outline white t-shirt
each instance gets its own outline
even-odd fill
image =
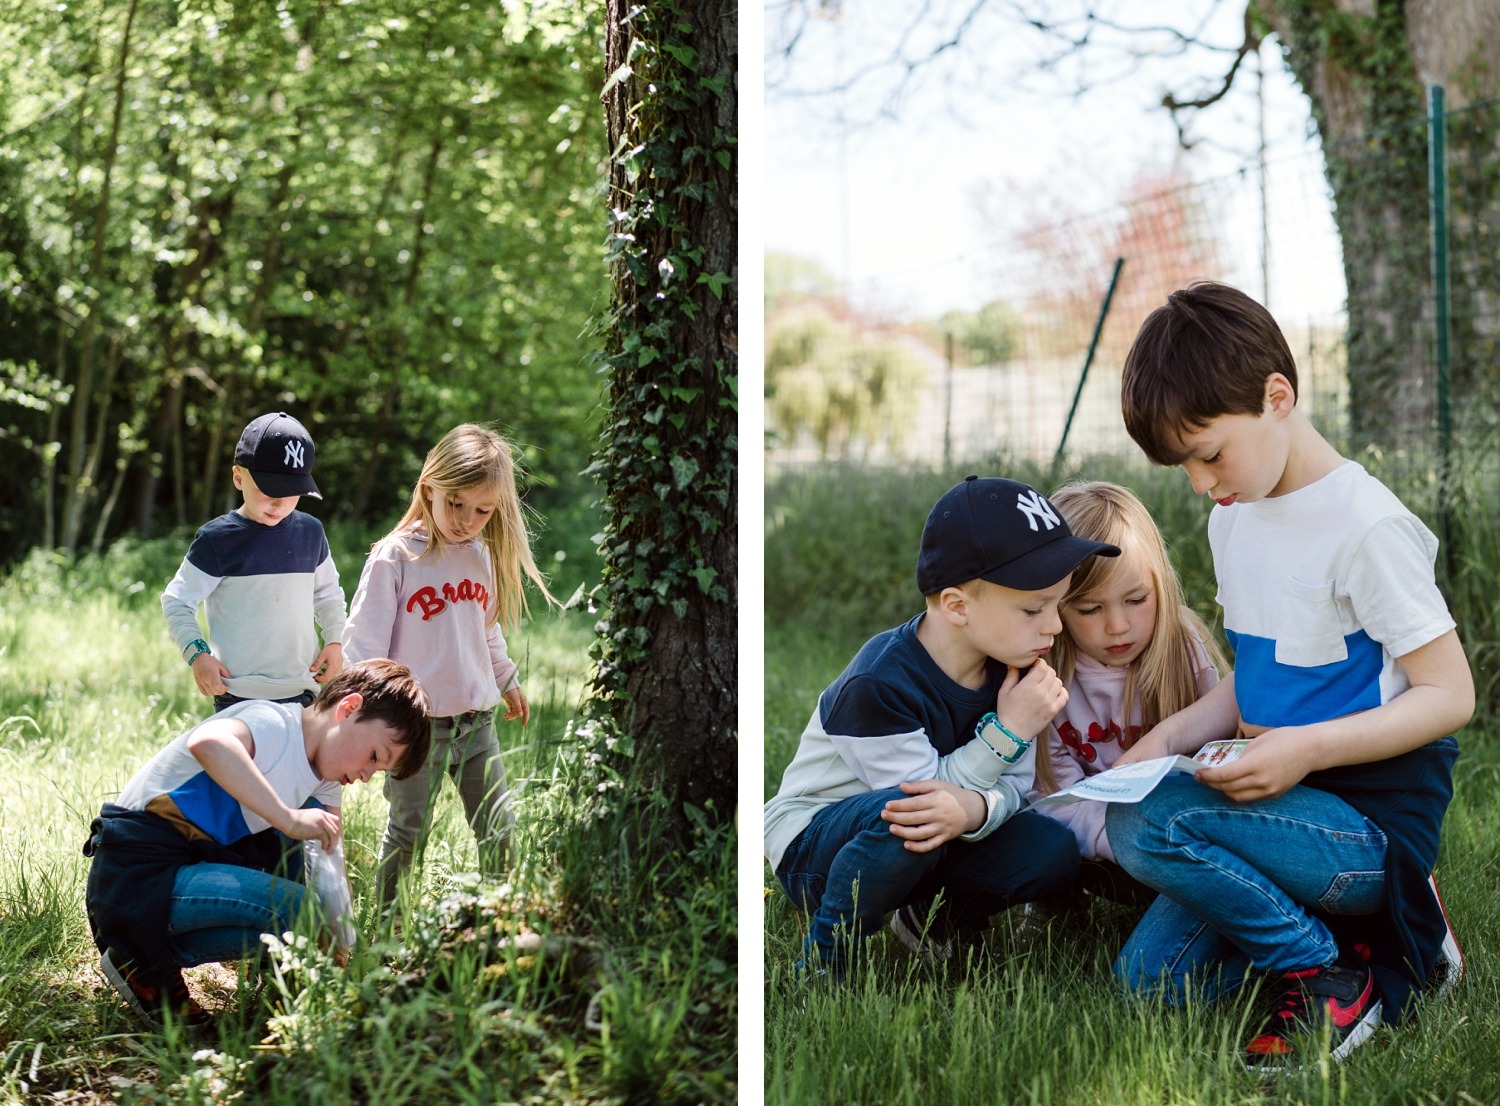
[[[173,740],[135,773],[114,803],[129,810],[150,810],[178,826],[189,838],[207,837],[225,846],[271,825],[224,790],[208,773],[187,748],[188,739],[203,723]],[[340,808],[343,787],[337,780],[324,781],[316,775],[305,753],[300,705],[254,700],[233,704],[210,719],[237,718],[250,728],[254,747],[253,762],[275,792],[289,808],[300,809],[309,798],[316,798],[324,807]]]
[[[1240,715],[1247,724],[1272,727],[1320,722],[1383,705],[1411,686],[1395,661],[1456,627],[1433,577],[1438,540],[1388,489],[1356,463],[1347,462],[1315,483],[1284,496],[1212,509],[1208,527],[1227,639],[1235,652],[1235,686]]]

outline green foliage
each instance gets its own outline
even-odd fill
[[[1003,301],[993,301],[974,311],[949,311],[938,320],[934,329],[945,339],[950,338],[957,346],[966,350],[973,364],[1001,364],[1010,360],[1019,342],[1022,331],[1022,320],[1015,308]]]
[[[862,332],[856,323],[819,301],[809,300],[785,308],[768,321],[765,378],[769,420],[789,444],[809,437],[823,459],[847,459],[878,443],[898,447],[912,427],[908,398],[926,386],[927,368],[911,349]]]
[[[346,789],[345,843],[361,942],[346,972],[309,942],[310,929],[274,943],[261,965],[189,969],[190,986],[214,1013],[215,1025],[200,1035],[144,1031],[101,977],[82,909],[87,863],[79,851],[90,818],[147,757],[208,712],[166,634],[153,593],[129,586],[176,562],[166,543],[145,543],[67,566],[36,553],[0,589],[0,901],[0,1101],[249,1102],[607,1102],[730,1103],[735,1099],[735,828],[698,819],[689,843],[669,855],[626,848],[618,820],[586,817],[596,798],[573,758],[575,715],[587,672],[588,620],[574,614],[523,625],[510,642],[524,669],[533,712],[528,728],[499,723],[502,751],[519,812],[509,885],[479,882],[473,838],[451,787],[439,798],[427,858],[411,883],[402,927],[395,932],[373,902],[373,876],[386,807],[377,785]],[[658,834],[666,799],[632,799],[641,841]],[[579,911],[564,888],[588,880],[597,908]],[[641,781],[625,776],[621,785],[639,796]]]
[[[114,534],[200,524],[230,501],[229,456],[242,424],[261,410],[289,407],[313,429],[327,516],[361,520],[398,513],[426,450],[457,421],[498,422],[523,449],[531,503],[543,516],[580,498],[574,485],[600,421],[598,383],[584,334],[607,288],[595,231],[602,133],[586,69],[600,28],[590,8],[547,2],[418,10],[386,0],[354,5],[139,5],[126,42],[123,5],[85,1],[0,17],[0,40],[26,61],[6,72],[0,112],[0,375],[16,383],[0,392],[0,460],[12,475],[0,497],[0,557],[67,539],[63,505],[77,488],[81,529],[68,549],[101,548]],[[119,143],[108,141],[114,110],[121,112]]]

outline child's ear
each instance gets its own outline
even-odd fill
[[[965,625],[968,619],[967,604],[969,598],[962,588],[957,586],[948,586],[939,593],[937,600],[938,609],[949,623],[955,626]]]
[[[1285,375],[1275,371],[1267,376],[1264,388],[1264,400],[1267,412],[1279,415],[1285,415],[1295,407],[1296,399],[1295,389]]]
[[[242,474],[240,466],[234,465],[232,468],[232,478],[234,486],[238,490],[243,490],[244,487]]]
[[[341,698],[335,706],[334,718],[340,722],[359,712],[363,705],[363,696],[357,692],[351,692]]]

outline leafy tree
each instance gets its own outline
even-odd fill
[[[949,311],[938,320],[936,330],[945,338],[951,338],[956,346],[964,351],[968,361],[973,364],[1000,364],[1010,360],[1020,339],[1022,321],[1017,311],[1008,303],[996,299],[984,305],[976,311]]]
[[[733,817],[736,774],[737,586],[735,573],[737,484],[735,148],[737,34],[735,8],[725,0],[607,0],[606,15],[607,80],[604,97],[611,158],[609,172],[613,301],[605,337],[610,416],[592,470],[603,486],[608,517],[601,592],[608,609],[596,644],[593,710],[630,739],[666,795],[704,810],[716,824]]]
[[[918,393],[926,384],[927,368],[909,347],[891,341],[888,335],[869,333],[844,309],[829,301],[807,300],[773,314],[767,321],[766,390],[770,419],[777,432],[793,444],[803,435],[811,438],[822,458],[847,459],[884,444],[897,449],[911,428],[909,396]],[[906,338],[915,347],[918,339]]]
[[[1209,42],[1200,29],[1216,5],[1207,0],[1188,6],[1175,22],[1159,13],[1089,0],[1004,3],[982,0],[897,24],[902,29],[889,57],[869,59],[838,86],[870,114],[898,108],[911,83],[924,73],[962,65],[965,80],[992,80],[983,34],[1030,35],[1040,60],[1034,73],[1005,75],[1018,83],[1045,74],[1081,93],[1137,75],[1146,59],[1183,68],[1219,64],[1219,75],[1200,91],[1183,91],[1184,78],[1173,74],[1163,105],[1175,115],[1185,144],[1194,140],[1195,120],[1211,130],[1214,106],[1253,68],[1244,64],[1270,35],[1306,96],[1322,143],[1347,284],[1350,417],[1356,438],[1395,444],[1409,432],[1432,427],[1435,394],[1431,338],[1434,322],[1428,193],[1427,88],[1446,87],[1452,154],[1463,170],[1453,189],[1467,207],[1454,213],[1453,252],[1473,259],[1454,271],[1454,393],[1473,395],[1470,412],[1490,410],[1496,385],[1493,354],[1500,322],[1488,308],[1497,254],[1490,229],[1500,222],[1500,177],[1493,165],[1500,120],[1500,7],[1492,3],[1417,3],[1410,0],[1249,0],[1243,5],[1237,42]],[[793,54],[810,19],[840,10],[826,0],[794,0],[780,9],[773,60]],[[883,96],[868,94],[880,75],[885,77]]]
[[[599,423],[598,379],[584,335],[609,286],[599,261],[595,208],[604,139],[585,60],[597,53],[598,18],[587,6],[551,2],[418,8],[392,0],[272,5],[180,4],[163,0],[75,0],[0,17],[0,42],[19,63],[0,75],[0,176],[10,186],[0,192],[0,374],[15,384],[0,394],[0,456],[25,507],[0,504],[0,557],[20,556],[33,542],[71,552],[122,534],[198,524],[233,501],[226,469],[237,432],[253,412],[287,407],[308,423],[319,443],[319,478],[330,497],[314,510],[376,528],[395,517],[427,448],[456,421],[498,421],[526,450],[531,502],[542,514],[579,514],[577,485]]]

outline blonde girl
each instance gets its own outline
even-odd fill
[[[1076,571],[1060,606],[1064,632],[1054,641],[1052,665],[1070,693],[1068,703],[1047,732],[1050,756],[1038,756],[1034,796],[1048,794],[1110,767],[1140,736],[1164,718],[1192,703],[1217,682],[1226,659],[1203,620],[1182,602],[1180,585],[1163,539],[1144,504],[1129,490],[1113,483],[1091,482],[1065,485],[1050,498],[1075,535],[1120,546],[1118,558],[1091,558]],[[1108,870],[1082,877],[1128,880],[1115,866],[1105,829],[1105,803],[1085,802],[1040,810],[1071,827],[1085,861],[1103,862]]]
[[[505,720],[529,721],[530,707],[501,629],[513,629],[527,610],[527,580],[551,603],[555,602],[533,559],[526,513],[517,489],[517,470],[510,446],[496,432],[468,423],[453,429],[428,453],[405,515],[368,555],[353,602],[343,644],[350,661],[387,656],[409,666],[431,699],[432,749],[424,768],[403,781],[388,776],[383,790],[391,806],[381,846],[377,886],[381,904],[394,900],[399,876],[424,849],[432,811],[444,770],[455,784],[477,842],[481,871],[489,877],[503,877],[515,817],[494,727],[493,709],[503,700]]]

